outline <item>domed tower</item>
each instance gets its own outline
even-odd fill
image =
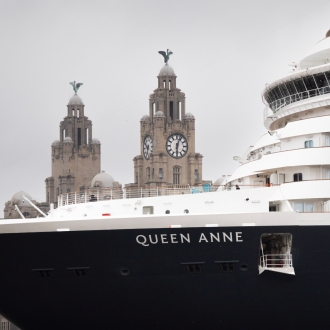
[[[202,183],[202,155],[195,152],[195,119],[192,114],[186,113],[185,100],[185,94],[177,87],[176,82],[177,77],[172,67],[167,63],[170,53],[160,52],[165,57],[165,65],[160,71],[157,77],[158,81],[158,86],[150,96],[149,101],[149,115],[144,115],[140,121],[140,154],[133,159],[134,163],[134,172],[135,186],[142,187],[156,187],[160,186],[165,187],[176,185],[197,185]]]
[[[60,124],[60,140],[55,140],[52,144],[52,176],[46,179],[46,194],[47,202],[57,204],[57,196],[63,193],[79,191],[88,188],[93,177],[100,172],[101,145],[100,141],[92,137],[92,121],[85,116],[84,109],[85,105],[77,93],[79,86],[72,83],[74,87],[75,93],[70,99],[67,106],[67,115]]]

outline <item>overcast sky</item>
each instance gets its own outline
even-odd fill
[[[17,192],[23,190],[39,201],[45,201],[45,178],[51,176],[51,143],[59,137],[59,123],[66,115],[68,101],[73,94],[70,81],[84,82],[78,93],[85,103],[85,113],[93,122],[93,136],[102,142],[102,168],[123,184],[133,182],[133,157],[139,154],[139,119],[148,112],[148,97],[157,87],[157,76],[164,60],[158,51],[170,48],[173,52],[170,62],[177,76],[177,85],[186,95],[186,111],[194,114],[196,119],[196,152],[203,154],[203,179],[214,181],[224,174],[231,174],[239,164],[233,160],[233,156],[241,155],[265,133],[261,92],[265,85],[290,72],[289,63],[300,60],[315,43],[323,39],[330,26],[330,1],[318,0],[311,1],[303,0],[250,1],[176,0],[158,1],[144,0],[94,1],[74,0],[0,0],[0,111],[1,117],[0,208]]]

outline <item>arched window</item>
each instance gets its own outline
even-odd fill
[[[147,180],[150,180],[150,167],[147,167],[146,170],[146,174]]]
[[[181,168],[180,166],[174,166],[173,169],[173,184],[180,184],[180,180]]]

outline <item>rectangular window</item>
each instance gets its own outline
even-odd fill
[[[176,166],[174,166],[173,169],[173,184],[180,184],[180,167]]]
[[[309,213],[313,212],[314,208],[314,207],[313,203],[305,203],[304,206],[304,212],[308,212]]]
[[[178,119],[181,120],[182,120],[182,115],[181,102],[178,102]]]
[[[153,214],[154,212],[154,207],[152,206],[144,206],[143,209],[143,214]]]
[[[237,267],[236,266],[237,262],[218,262],[220,270],[220,272],[232,272],[237,270]]]
[[[170,117],[173,121],[173,116],[174,110],[173,105],[173,101],[170,101],[170,105],[169,103],[170,109]]]
[[[88,276],[88,273],[89,267],[71,267],[66,269],[69,271],[71,271],[73,276],[76,277],[84,277]]]
[[[47,268],[45,269],[32,269],[33,272],[37,273],[38,277],[43,278],[47,278],[51,277],[51,272],[55,269],[51,268]]]
[[[302,173],[295,173],[293,177],[293,181],[302,181]]]
[[[313,146],[313,140],[307,140],[309,141],[305,141],[304,144],[305,148],[312,148]]]
[[[199,181],[199,174],[198,169],[195,169],[194,174],[195,181]]]
[[[298,80],[294,80],[294,84],[299,93],[307,91],[306,90],[305,86],[304,84],[302,80],[303,79],[296,79]]]
[[[193,262],[189,263],[180,263],[185,266],[188,273],[202,273],[202,264],[204,264],[204,262]]]
[[[302,202],[295,202],[294,205],[294,210],[298,212],[304,212],[304,206]]]
[[[159,168],[159,179],[163,179],[163,169],[161,168]]]
[[[78,134],[78,148],[81,144],[81,128],[78,128],[77,134],[78,132],[77,136]]]

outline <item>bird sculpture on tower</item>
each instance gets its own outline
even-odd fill
[[[71,86],[72,85],[76,95],[78,91],[78,89],[79,89],[82,84],[83,86],[83,83],[77,83],[77,85],[75,80],[74,82],[70,82]]]
[[[167,48],[167,52],[163,51],[162,51],[157,52],[162,55],[164,58],[164,62],[166,65],[169,60],[170,55],[174,53],[168,49]]]

